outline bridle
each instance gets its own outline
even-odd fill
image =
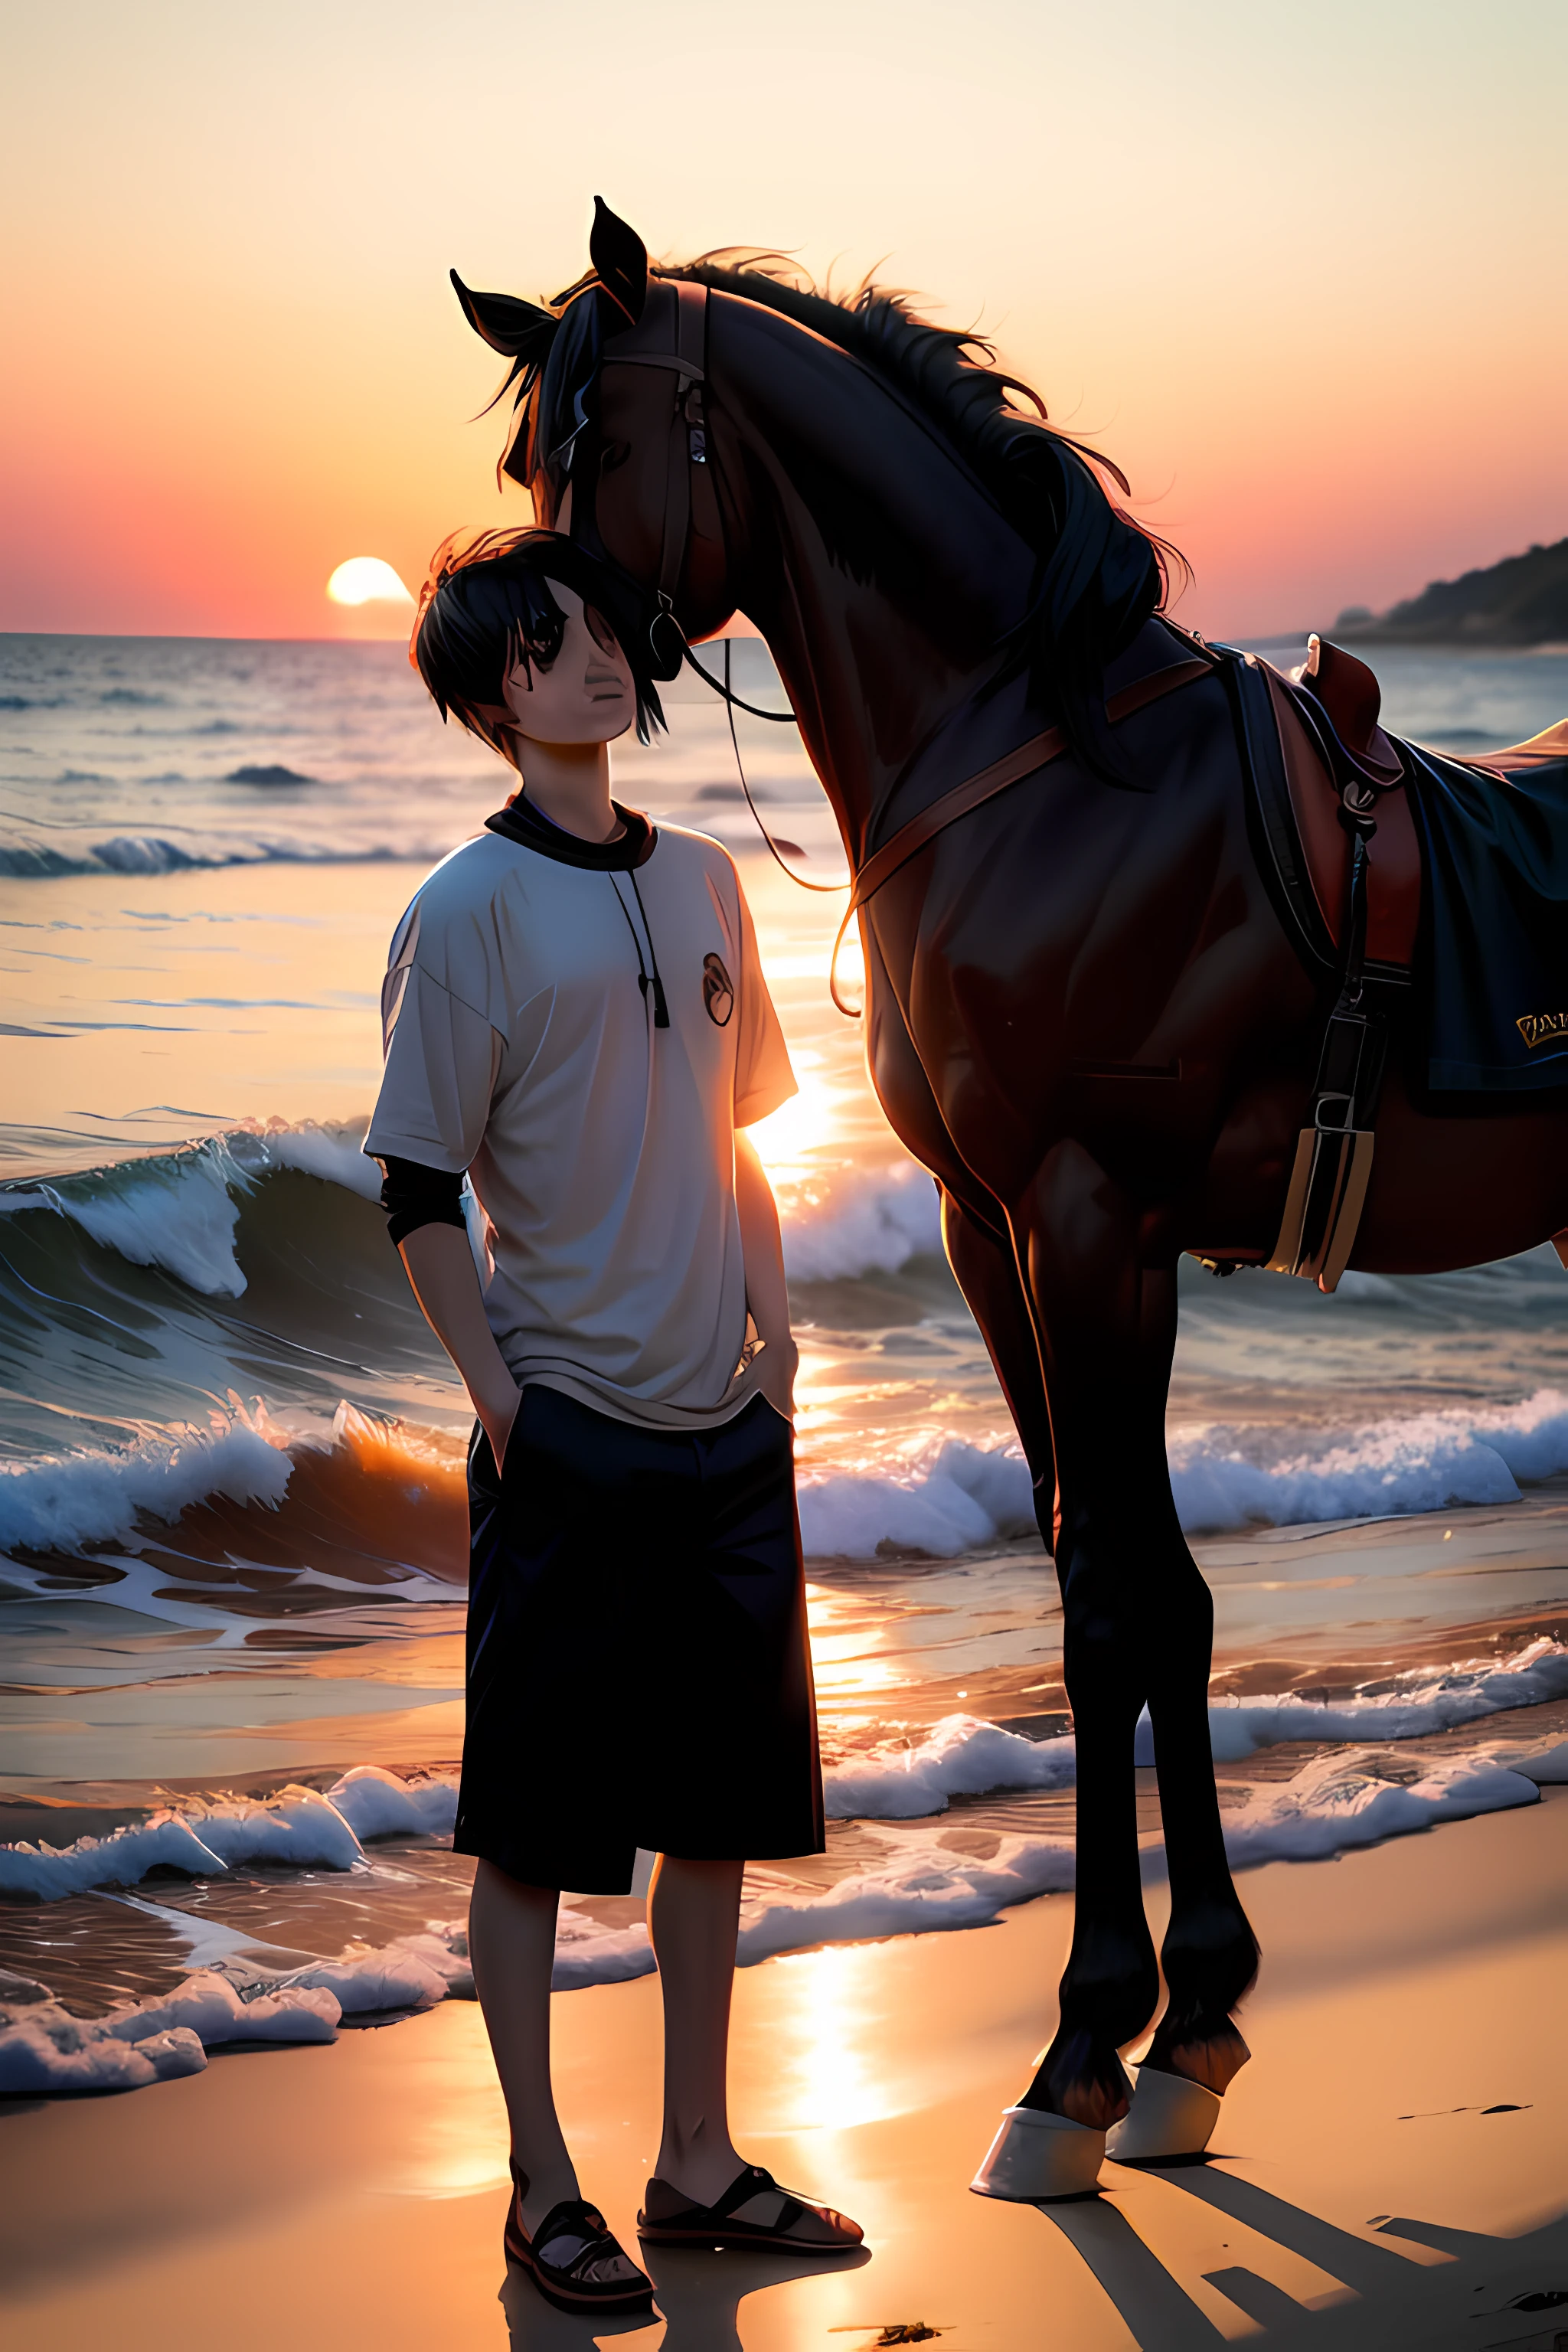
[[[685,565],[691,526],[691,467],[710,464],[705,403],[709,288],[682,279],[657,278],[651,281],[639,321],[605,341],[601,364],[627,363],[662,368],[677,375],[669,422],[656,611],[649,624],[649,645],[661,675],[673,675],[682,662],[724,701],[737,771],[747,804],[774,860],[797,886],[814,892],[831,893],[850,886],[815,882],[796,873],[781,854],[755,803],[744,770],[734,723],[735,709],[774,724],[795,724],[795,713],[764,710],[735,695],[731,688],[730,639],[723,641],[723,677],[721,683],[697,659],[675,619],[674,601]]]
[[[652,279],[641,316],[636,323],[606,340],[600,363],[648,365],[675,373],[676,381],[670,411],[659,564],[656,586],[658,610],[650,625],[651,648],[663,669],[679,664],[670,634],[673,628],[684,653],[685,641],[674,621],[674,602],[686,560],[691,523],[691,466],[708,464],[705,409],[708,288],[679,279]]]

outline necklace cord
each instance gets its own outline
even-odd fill
[[[644,960],[642,941],[616,877],[616,871],[612,868],[607,876],[632,937],[637,961],[639,988],[646,1001],[651,985],[653,992],[655,1028],[668,1028],[670,1024],[666,997],[657,961],[657,950],[634,872],[628,869],[653,961],[653,970],[650,975]]]

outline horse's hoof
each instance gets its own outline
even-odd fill
[[[1051,2201],[1096,2194],[1100,2165],[1106,2151],[1106,2134],[1054,2114],[1020,2105],[1005,2109],[1002,2125],[970,2187],[974,2194],[1015,2201]]]
[[[1110,2133],[1105,2152],[1115,2162],[1126,2164],[1152,2163],[1199,2157],[1206,2150],[1223,2105],[1220,2097],[1200,2084],[1145,2064],[1135,2069],[1135,2084],[1130,2112]]]

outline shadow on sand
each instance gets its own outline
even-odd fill
[[[1313,2305],[1302,2304],[1258,2273],[1237,2263],[1203,2274],[1254,2326],[1248,2340],[1272,2347],[1331,2347],[1333,2352],[1443,2352],[1448,2346],[1515,2352],[1568,2343],[1568,2215],[1518,2238],[1496,2238],[1391,2216],[1368,2226],[1447,2258],[1429,2265],[1335,2225],[1230,2172],[1205,2166],[1140,2170],[1303,2258],[1340,2283],[1342,2292]],[[1036,2209],[1079,2252],[1145,2352],[1212,2352],[1228,2338],[1162,2263],[1117,2205],[1103,2198]]]
[[[558,2312],[544,2302],[524,2273],[510,2272],[500,2295],[510,2333],[510,2352],[585,2352],[592,2344],[650,2330],[664,2326],[658,2352],[742,2352],[738,2311],[744,2298],[804,2276],[859,2269],[871,2260],[869,2251],[816,2258],[689,2248],[645,2246],[638,2256],[656,2284],[656,2310],[652,2318],[593,2322]]]

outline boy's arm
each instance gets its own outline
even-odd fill
[[[407,1234],[398,1246],[411,1283],[426,1318],[461,1376],[500,1469],[521,1395],[498,1348],[489,1324],[467,1233],[448,1223],[429,1223]]]
[[[769,1181],[754,1147],[743,1132],[735,1135],[735,1192],[742,1242],[748,1308],[763,1348],[758,1367],[758,1385],[783,1417],[793,1420],[795,1382],[799,1353],[792,1336],[778,1213]]]

